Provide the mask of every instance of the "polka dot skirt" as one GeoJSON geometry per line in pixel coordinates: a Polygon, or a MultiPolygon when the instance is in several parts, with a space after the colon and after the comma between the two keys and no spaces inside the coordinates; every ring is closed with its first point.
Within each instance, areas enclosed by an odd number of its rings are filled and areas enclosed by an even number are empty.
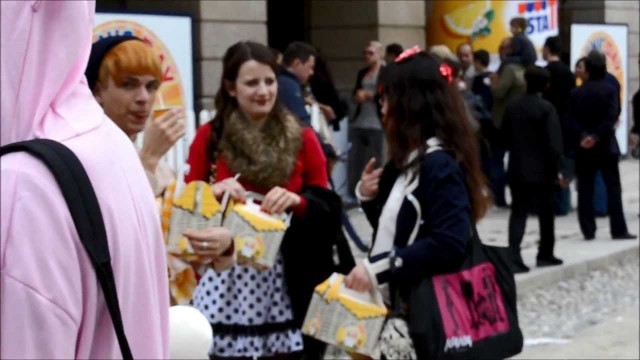
{"type": "Polygon", "coordinates": [[[253,268],[236,264],[230,270],[218,273],[210,268],[201,279],[193,299],[193,305],[207,317],[213,328],[213,343],[209,354],[222,357],[259,357],[290,353],[303,350],[301,331],[293,325],[290,301],[285,288],[282,257],[280,255],[271,270],[259,271],[253,268]]]}

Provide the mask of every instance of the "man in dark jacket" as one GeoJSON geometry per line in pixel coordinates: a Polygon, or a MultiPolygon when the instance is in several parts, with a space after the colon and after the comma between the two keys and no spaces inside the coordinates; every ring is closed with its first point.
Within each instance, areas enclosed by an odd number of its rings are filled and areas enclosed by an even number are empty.
{"type": "Polygon", "coordinates": [[[316,51],[311,45],[303,42],[293,42],[288,46],[283,55],[283,68],[277,78],[278,82],[278,97],[285,107],[299,118],[303,122],[308,125],[310,124],[310,114],[306,111],[304,98],[302,91],[302,86],[306,84],[314,72],[316,51]]]}
{"type": "Polygon", "coordinates": [[[594,179],[597,171],[601,171],[607,190],[611,237],[616,240],[635,239],[635,235],[629,233],[624,216],[621,195],[621,187],[618,162],[620,154],[618,143],[615,134],[615,126],[618,119],[619,109],[619,92],[604,79],[607,73],[605,56],[600,52],[593,50],[588,55],[585,62],[586,71],[588,78],[584,85],[574,90],[571,97],[569,108],[569,121],[575,134],[580,140],[579,146],[576,152],[575,168],[576,172],[578,195],[578,216],[582,233],[586,241],[595,239],[596,226],[593,205],[594,179]]]}
{"type": "Polygon", "coordinates": [[[488,68],[490,61],[490,54],[484,48],[473,52],[473,60],[475,71],[475,75],[472,82],[471,91],[475,94],[481,97],[484,106],[487,111],[491,112],[493,107],[493,97],[491,89],[490,77],[492,73],[488,68]]]}
{"type": "Polygon", "coordinates": [[[545,100],[541,96],[549,81],[549,71],[533,65],[525,73],[527,88],[526,94],[509,104],[506,109],[502,128],[504,141],[509,153],[508,179],[512,195],[512,208],[509,224],[509,245],[513,255],[512,266],[515,273],[525,272],[529,270],[523,262],[520,252],[520,246],[525,230],[528,211],[532,205],[537,206],[540,226],[540,241],[537,258],[537,267],[559,265],[564,263],[553,254],[555,240],[554,229],[553,194],[554,184],[562,178],[561,173],[563,158],[563,149],[560,125],[555,109],[551,103],[545,100]]]}
{"type": "MultiPolygon", "coordinates": [[[[543,49],[543,57],[548,63],[545,69],[550,73],[550,80],[549,85],[543,93],[543,98],[551,103],[554,107],[557,113],[561,126],[564,146],[565,164],[568,170],[572,168],[573,158],[573,148],[570,146],[576,142],[567,137],[572,133],[567,128],[566,123],[566,119],[571,92],[575,86],[575,78],[570,68],[559,59],[562,51],[562,43],[559,36],[553,36],[546,39],[543,49]]],[[[570,189],[567,187],[556,186],[554,193],[555,197],[554,208],[557,215],[567,215],[571,209],[570,196],[570,189]]],[[[572,174],[567,170],[568,180],[572,178],[572,174]]]]}

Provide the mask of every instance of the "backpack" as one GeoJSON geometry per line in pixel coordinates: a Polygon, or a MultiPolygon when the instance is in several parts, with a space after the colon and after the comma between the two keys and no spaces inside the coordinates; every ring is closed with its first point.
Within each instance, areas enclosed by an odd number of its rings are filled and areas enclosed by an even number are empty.
{"type": "Polygon", "coordinates": [[[113,323],[123,359],[133,359],[131,351],[124,331],[109,251],[107,237],[103,219],[96,195],[90,180],[77,156],[65,145],[50,139],[34,139],[32,140],[13,143],[0,147],[0,156],[10,153],[19,152],[26,152],[42,161],[48,168],[55,178],[61,190],[68,207],[80,239],[93,265],[113,323]]]}

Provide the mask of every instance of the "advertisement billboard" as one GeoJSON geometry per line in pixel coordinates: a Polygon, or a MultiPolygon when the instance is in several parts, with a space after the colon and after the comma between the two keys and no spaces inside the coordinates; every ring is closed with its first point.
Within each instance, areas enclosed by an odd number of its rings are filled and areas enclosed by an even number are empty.
{"type": "Polygon", "coordinates": [[[498,50],[501,41],[506,37],[512,36],[509,23],[512,18],[519,17],[525,18],[527,25],[525,32],[534,45],[538,54],[538,60],[542,61],[541,51],[547,37],[558,35],[558,0],[505,1],[489,0],[471,0],[469,1],[432,1],[428,20],[427,31],[427,42],[429,46],[439,44],[447,45],[453,52],[462,43],[471,43],[475,49],[484,49],[491,54],[491,68],[496,69],[499,61],[498,50]]]}

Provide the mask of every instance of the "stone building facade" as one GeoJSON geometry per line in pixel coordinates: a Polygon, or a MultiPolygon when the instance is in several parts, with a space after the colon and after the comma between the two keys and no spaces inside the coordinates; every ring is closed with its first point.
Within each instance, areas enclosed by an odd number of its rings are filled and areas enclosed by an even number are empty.
{"type": "MultiPolygon", "coordinates": [[[[329,63],[336,85],[343,94],[348,95],[353,87],[357,70],[363,65],[362,51],[367,41],[376,39],[385,44],[397,42],[406,47],[416,45],[426,46],[425,28],[429,10],[436,0],[297,0],[293,1],[273,0],[233,0],[229,1],[213,0],[98,0],[97,10],[112,10],[178,12],[191,15],[194,21],[195,69],[195,82],[196,110],[213,108],[213,99],[220,83],[221,59],[227,47],[237,41],[249,39],[261,42],[282,50],[290,41],[304,40],[319,48],[329,63]]],[[[640,11],[640,0],[559,0],[560,33],[568,52],[570,39],[570,24],[576,22],[605,23],[623,23],[629,25],[629,67],[630,95],[638,90],[639,75],[640,11]]]]}

